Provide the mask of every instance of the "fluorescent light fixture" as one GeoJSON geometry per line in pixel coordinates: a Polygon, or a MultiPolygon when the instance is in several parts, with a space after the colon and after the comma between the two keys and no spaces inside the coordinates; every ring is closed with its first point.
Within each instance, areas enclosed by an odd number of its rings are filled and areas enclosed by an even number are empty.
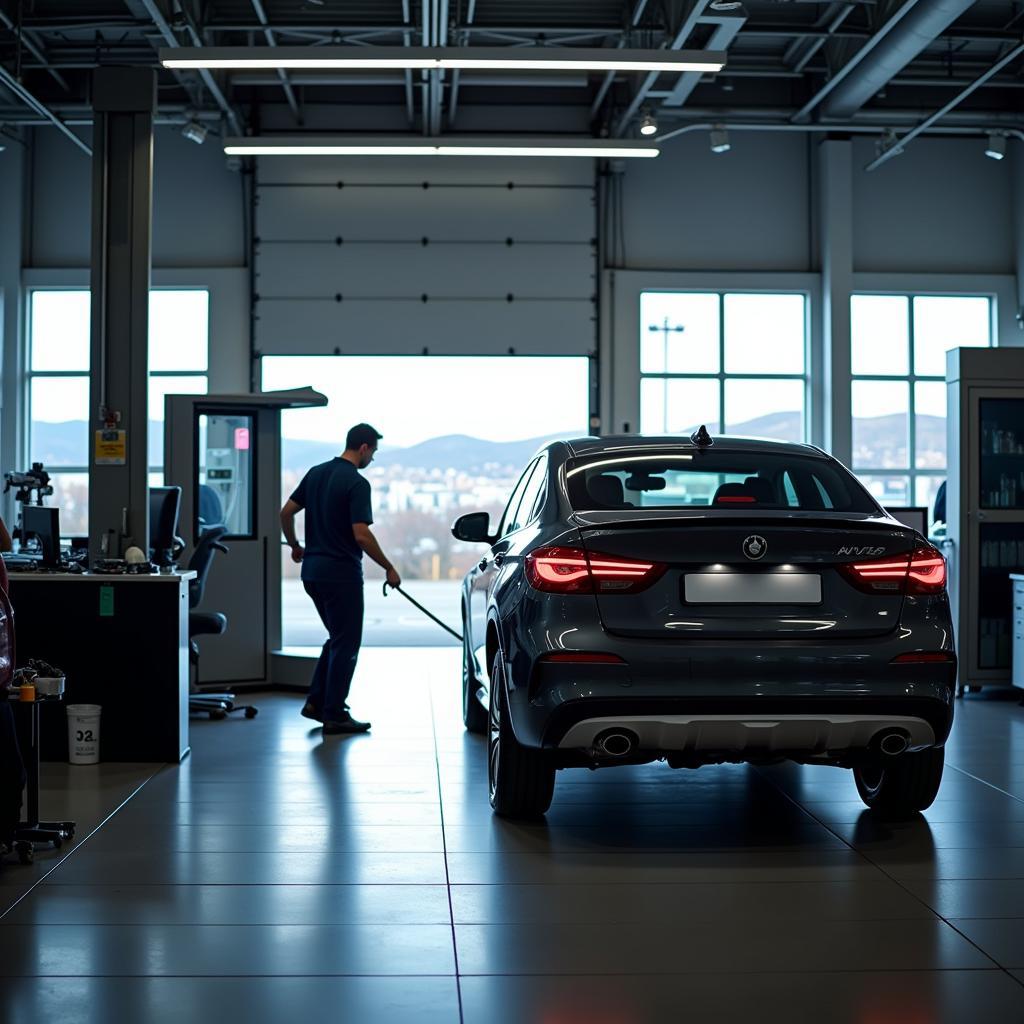
{"type": "Polygon", "coordinates": [[[639,141],[586,139],[567,137],[446,137],[430,138],[419,136],[280,136],[227,138],[223,144],[226,155],[271,156],[468,156],[634,158],[655,158],[661,152],[656,145],[639,141]]]}
{"type": "Polygon", "coordinates": [[[1001,160],[1006,156],[1007,148],[1007,144],[1005,136],[992,133],[987,135],[987,141],[985,151],[986,156],[995,160],[1001,160]]]}
{"type": "Polygon", "coordinates": [[[358,70],[409,69],[438,70],[442,69],[575,71],[718,72],[726,65],[726,51],[696,50],[634,50],[602,48],[510,47],[264,47],[185,47],[160,49],[160,61],[165,68],[242,69],[347,69],[358,70]]]}

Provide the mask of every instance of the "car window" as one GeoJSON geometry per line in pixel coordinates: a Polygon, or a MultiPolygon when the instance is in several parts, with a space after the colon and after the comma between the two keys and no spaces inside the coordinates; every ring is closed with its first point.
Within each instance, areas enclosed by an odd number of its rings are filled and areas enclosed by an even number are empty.
{"type": "Polygon", "coordinates": [[[510,503],[511,511],[507,518],[503,532],[503,537],[521,528],[525,523],[524,513],[530,512],[530,507],[526,500],[531,495],[533,479],[537,476],[537,468],[540,460],[535,460],[531,465],[523,478],[525,482],[523,488],[517,488],[518,498],[514,506],[510,503]]]}
{"type": "Polygon", "coordinates": [[[536,459],[524,471],[513,491],[502,517],[501,524],[498,531],[497,536],[502,537],[511,531],[511,525],[513,521],[524,490],[529,481],[536,464],[536,459]]]}
{"type": "Polygon", "coordinates": [[[855,477],[839,464],[815,455],[781,451],[657,451],[650,448],[589,456],[574,460],[566,466],[569,497],[574,510],[652,509],[676,509],[703,507],[753,511],[758,508],[877,513],[878,507],[855,477]]]}
{"type": "Polygon", "coordinates": [[[547,459],[542,457],[538,462],[535,470],[524,492],[516,515],[517,523],[516,528],[521,528],[529,524],[537,514],[546,479],[547,459]]]}

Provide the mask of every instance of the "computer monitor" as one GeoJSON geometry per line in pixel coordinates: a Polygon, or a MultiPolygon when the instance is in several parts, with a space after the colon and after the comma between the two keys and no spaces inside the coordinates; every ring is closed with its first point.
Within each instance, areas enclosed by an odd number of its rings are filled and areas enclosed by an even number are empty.
{"type": "Polygon", "coordinates": [[[45,567],[55,568],[60,565],[60,546],[59,511],[57,507],[25,505],[22,510],[22,544],[31,537],[36,537],[40,548],[40,564],[45,567]]]}
{"type": "Polygon", "coordinates": [[[887,507],[886,512],[905,525],[917,530],[924,537],[928,537],[928,508],[921,506],[909,506],[905,507],[887,507]]]}
{"type": "Polygon", "coordinates": [[[151,560],[161,566],[174,565],[174,549],[177,536],[181,494],[181,487],[177,486],[151,488],[149,494],[150,540],[150,550],[151,560]]]}

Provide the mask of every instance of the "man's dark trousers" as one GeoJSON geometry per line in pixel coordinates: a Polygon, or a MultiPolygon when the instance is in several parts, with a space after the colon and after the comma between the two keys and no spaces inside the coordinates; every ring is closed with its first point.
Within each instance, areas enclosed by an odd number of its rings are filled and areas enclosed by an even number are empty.
{"type": "Polygon", "coordinates": [[[362,582],[304,581],[305,590],[312,600],[329,635],[315,669],[308,698],[325,721],[342,721],[347,717],[346,703],[360,648],[364,607],[362,582]]]}

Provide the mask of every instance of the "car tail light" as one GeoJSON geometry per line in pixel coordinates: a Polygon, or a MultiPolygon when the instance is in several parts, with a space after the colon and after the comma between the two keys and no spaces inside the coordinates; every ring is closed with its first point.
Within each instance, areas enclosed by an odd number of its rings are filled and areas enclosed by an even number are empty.
{"type": "Polygon", "coordinates": [[[537,549],[526,557],[526,574],[529,582],[536,590],[559,593],[635,593],[649,586],[665,572],[667,566],[662,563],[646,562],[590,553],[578,548],[550,547],[537,549]]]}
{"type": "Polygon", "coordinates": [[[876,593],[938,594],[944,590],[946,581],[945,559],[938,550],[930,546],[921,546],[908,555],[892,556],[877,560],[847,564],[839,567],[849,581],[862,590],[876,593]]]}
{"type": "Polygon", "coordinates": [[[956,656],[952,652],[940,651],[913,651],[898,655],[891,660],[891,664],[915,664],[938,663],[956,663],[956,656]]]}

